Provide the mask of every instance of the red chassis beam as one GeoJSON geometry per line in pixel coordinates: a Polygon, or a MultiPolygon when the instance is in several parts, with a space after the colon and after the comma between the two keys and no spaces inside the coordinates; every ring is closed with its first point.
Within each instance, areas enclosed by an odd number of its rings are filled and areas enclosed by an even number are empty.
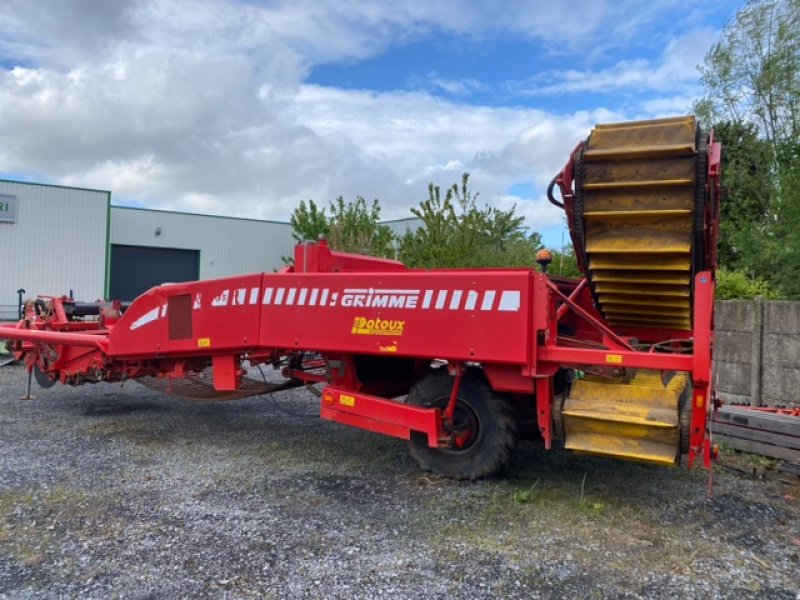
{"type": "Polygon", "coordinates": [[[411,432],[416,431],[426,435],[429,447],[438,447],[447,437],[442,425],[442,411],[438,408],[428,409],[400,403],[334,386],[327,386],[322,392],[320,416],[324,419],[407,440],[411,439],[411,432]]]}

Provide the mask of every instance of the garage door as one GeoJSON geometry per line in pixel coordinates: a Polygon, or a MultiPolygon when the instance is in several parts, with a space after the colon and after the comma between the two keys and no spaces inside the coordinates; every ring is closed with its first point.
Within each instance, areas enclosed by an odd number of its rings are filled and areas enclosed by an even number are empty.
{"type": "Polygon", "coordinates": [[[196,281],[199,277],[199,250],[192,250],[121,245],[113,244],[111,250],[110,298],[126,301],[132,300],[150,288],[168,282],[196,281]]]}

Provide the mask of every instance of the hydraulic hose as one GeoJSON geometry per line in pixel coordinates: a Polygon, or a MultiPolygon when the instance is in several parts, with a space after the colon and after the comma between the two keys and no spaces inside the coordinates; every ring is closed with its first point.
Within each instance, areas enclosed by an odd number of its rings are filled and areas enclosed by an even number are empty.
{"type": "Polygon", "coordinates": [[[551,204],[563,209],[565,205],[554,198],[553,192],[554,188],[559,177],[560,173],[553,178],[548,186],[547,191],[547,197],[551,204]]]}

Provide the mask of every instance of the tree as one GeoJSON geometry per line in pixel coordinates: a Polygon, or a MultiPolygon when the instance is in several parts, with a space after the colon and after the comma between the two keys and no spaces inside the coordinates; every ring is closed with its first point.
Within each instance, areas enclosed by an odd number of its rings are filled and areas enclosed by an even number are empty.
{"type": "Polygon", "coordinates": [[[780,192],[773,206],[773,221],[762,245],[763,267],[756,271],[768,280],[771,285],[777,289],[782,297],[789,299],[800,299],[800,143],[787,155],[794,158],[782,172],[780,182],[780,192]]]}
{"type": "Polygon", "coordinates": [[[694,105],[705,125],[714,124],[717,136],[723,143],[723,182],[726,192],[721,205],[721,238],[719,252],[721,265],[730,270],[723,277],[741,276],[752,282],[761,278],[783,297],[800,298],[800,175],[797,168],[798,149],[800,145],[800,0],[749,0],[725,28],[718,42],[713,45],[700,69],[706,95],[694,105]]]}
{"type": "Polygon", "coordinates": [[[290,219],[290,223],[293,229],[292,235],[296,241],[301,242],[309,240],[317,240],[320,235],[328,235],[329,231],[329,225],[324,208],[320,210],[313,200],[309,199],[308,206],[303,200],[293,212],[290,219]]]}
{"type": "Polygon", "coordinates": [[[764,236],[773,223],[771,212],[778,191],[773,171],[773,146],[761,138],[755,125],[734,121],[726,121],[714,125],[715,139],[722,143],[722,170],[724,195],[720,203],[720,236],[718,251],[720,265],[730,270],[742,269],[746,271],[754,268],[753,257],[761,251],[760,245],[764,236]]]}
{"type": "Polygon", "coordinates": [[[354,202],[345,203],[343,197],[339,196],[330,206],[329,229],[329,242],[332,248],[340,251],[394,258],[395,252],[394,242],[396,237],[388,226],[380,224],[380,207],[378,199],[374,199],[372,205],[368,206],[366,200],[359,195],[354,202]]]}
{"type": "Polygon", "coordinates": [[[722,121],[752,122],[757,124],[760,133],[772,146],[777,167],[784,165],[789,158],[785,154],[786,144],[795,145],[800,138],[800,2],[796,0],[749,0],[722,32],[721,38],[710,49],[700,70],[706,94],[694,107],[706,124],[722,121]]]}
{"type": "Polygon", "coordinates": [[[386,257],[395,257],[395,236],[388,226],[380,224],[380,205],[376,198],[370,207],[364,198],[358,195],[354,202],[345,202],[341,195],[335,201],[330,203],[327,214],[325,209],[319,209],[314,200],[302,201],[292,213],[290,220],[293,230],[293,237],[299,242],[318,239],[321,234],[327,236],[330,246],[339,251],[386,257]]]}
{"type": "Polygon", "coordinates": [[[422,201],[419,207],[410,209],[425,225],[413,232],[408,232],[401,238],[400,258],[410,266],[425,268],[508,267],[521,266],[532,267],[535,263],[535,252],[542,247],[540,235],[536,232],[528,233],[523,226],[523,217],[516,215],[514,207],[506,211],[486,205],[482,210],[477,207],[478,193],[473,194],[468,186],[469,174],[464,172],[460,185],[455,183],[442,195],[440,187],[430,183],[428,187],[428,198],[422,201]]]}

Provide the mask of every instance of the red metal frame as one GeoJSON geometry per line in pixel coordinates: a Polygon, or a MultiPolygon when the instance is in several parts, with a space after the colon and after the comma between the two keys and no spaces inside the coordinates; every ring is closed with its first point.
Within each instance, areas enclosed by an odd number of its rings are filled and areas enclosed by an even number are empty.
{"type": "Polygon", "coordinates": [[[427,435],[429,447],[437,447],[441,441],[448,439],[442,424],[442,414],[439,408],[428,409],[404,404],[334,386],[328,386],[323,390],[321,408],[321,418],[408,440],[414,430],[427,435]]]}

